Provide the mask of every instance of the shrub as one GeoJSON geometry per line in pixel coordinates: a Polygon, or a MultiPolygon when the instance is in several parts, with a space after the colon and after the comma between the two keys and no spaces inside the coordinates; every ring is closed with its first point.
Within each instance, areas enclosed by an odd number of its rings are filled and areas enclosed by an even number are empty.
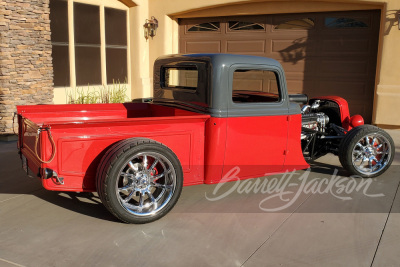
{"type": "Polygon", "coordinates": [[[126,93],[128,89],[126,83],[121,84],[118,79],[116,83],[113,79],[113,85],[104,85],[97,89],[94,87],[90,88],[90,85],[86,88],[80,88],[78,87],[74,89],[67,90],[66,95],[66,100],[67,104],[84,104],[107,103],[122,103],[129,100],[129,99],[126,93]]]}

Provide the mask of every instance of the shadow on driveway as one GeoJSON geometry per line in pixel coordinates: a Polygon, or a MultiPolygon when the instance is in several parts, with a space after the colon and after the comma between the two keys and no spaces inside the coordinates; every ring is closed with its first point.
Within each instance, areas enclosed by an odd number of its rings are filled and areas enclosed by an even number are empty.
{"type": "Polygon", "coordinates": [[[42,186],[40,180],[33,177],[28,177],[22,169],[20,159],[18,154],[16,142],[0,142],[0,205],[4,204],[22,195],[31,195],[50,203],[71,211],[104,220],[117,222],[113,215],[108,212],[102,204],[96,193],[60,192],[45,190],[42,186]]]}

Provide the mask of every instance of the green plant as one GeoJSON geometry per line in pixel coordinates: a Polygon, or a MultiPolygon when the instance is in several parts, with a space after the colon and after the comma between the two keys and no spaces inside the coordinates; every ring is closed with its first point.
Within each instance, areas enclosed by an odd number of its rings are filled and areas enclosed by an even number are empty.
{"type": "Polygon", "coordinates": [[[83,104],[106,103],[123,103],[129,99],[126,93],[128,89],[125,79],[125,83],[121,84],[119,80],[116,83],[113,79],[113,85],[104,85],[98,89],[94,87],[90,88],[89,84],[87,89],[78,87],[74,89],[68,90],[66,92],[66,100],[67,104],[83,104]]]}
{"type": "Polygon", "coordinates": [[[126,80],[122,85],[119,80],[116,83],[113,79],[113,83],[112,85],[104,86],[100,89],[99,93],[100,95],[100,99],[101,103],[120,103],[125,102],[128,98],[126,94],[127,91],[126,80]]]}

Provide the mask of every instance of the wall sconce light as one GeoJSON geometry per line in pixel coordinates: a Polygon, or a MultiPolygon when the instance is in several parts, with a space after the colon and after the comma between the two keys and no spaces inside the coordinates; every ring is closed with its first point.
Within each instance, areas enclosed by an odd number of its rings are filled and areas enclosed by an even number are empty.
{"type": "Polygon", "coordinates": [[[152,15],[151,19],[146,19],[144,26],[143,24],[144,30],[144,36],[146,40],[146,42],[149,37],[153,38],[156,34],[156,33],[158,26],[158,20],[153,16],[152,15]]]}

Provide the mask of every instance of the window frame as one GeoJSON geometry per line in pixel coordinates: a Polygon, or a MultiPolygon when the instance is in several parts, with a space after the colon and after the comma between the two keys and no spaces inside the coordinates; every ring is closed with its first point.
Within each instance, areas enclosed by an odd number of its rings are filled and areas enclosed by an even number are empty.
{"type": "Polygon", "coordinates": [[[264,65],[234,64],[229,68],[229,72],[228,95],[228,116],[231,117],[256,116],[272,116],[285,115],[289,114],[287,96],[286,83],[285,77],[282,69],[277,66],[271,65],[264,65]],[[259,70],[270,71],[274,72],[277,76],[277,81],[280,98],[280,102],[266,102],[244,103],[235,103],[233,100],[233,76],[234,72],[239,69],[248,70],[259,70]]]}
{"type": "MultiPolygon", "coordinates": [[[[229,94],[230,102],[234,104],[235,105],[270,105],[278,105],[282,104],[284,99],[282,89],[280,74],[278,70],[279,69],[271,68],[272,67],[268,68],[246,67],[238,67],[232,70],[231,69],[230,77],[230,81],[229,88],[230,86],[229,94]],[[268,71],[274,73],[276,78],[276,82],[278,87],[279,101],[271,102],[237,102],[233,101],[233,97],[234,89],[233,91],[234,73],[239,70],[256,71],[268,71]]],[[[250,91],[253,92],[255,91],[250,91]]]]}

